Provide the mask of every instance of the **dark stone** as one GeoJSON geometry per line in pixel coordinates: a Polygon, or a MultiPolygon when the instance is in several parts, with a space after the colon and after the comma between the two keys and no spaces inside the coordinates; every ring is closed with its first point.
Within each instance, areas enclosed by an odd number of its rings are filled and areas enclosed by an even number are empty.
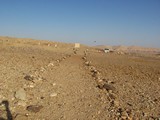
{"type": "Polygon", "coordinates": [[[34,77],[29,75],[27,75],[23,78],[26,80],[27,80],[31,81],[34,80],[34,77]]]}
{"type": "Polygon", "coordinates": [[[112,85],[108,84],[104,84],[103,87],[105,89],[108,91],[110,90],[115,91],[117,89],[112,85]]]}
{"type": "Polygon", "coordinates": [[[31,105],[27,107],[26,110],[28,110],[28,111],[36,113],[40,111],[43,107],[42,105],[31,105]]]}
{"type": "Polygon", "coordinates": [[[43,97],[39,97],[42,99],[46,98],[42,96],[43,97]]]}

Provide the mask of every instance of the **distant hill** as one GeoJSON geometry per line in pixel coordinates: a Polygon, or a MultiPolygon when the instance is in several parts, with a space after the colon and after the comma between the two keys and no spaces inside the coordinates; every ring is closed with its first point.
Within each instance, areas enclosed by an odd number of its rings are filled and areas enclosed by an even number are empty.
{"type": "Polygon", "coordinates": [[[143,52],[156,53],[160,53],[160,48],[150,48],[138,46],[124,46],[122,45],[116,46],[102,45],[98,45],[93,47],[101,49],[107,48],[111,49],[115,51],[131,52],[143,52]]]}

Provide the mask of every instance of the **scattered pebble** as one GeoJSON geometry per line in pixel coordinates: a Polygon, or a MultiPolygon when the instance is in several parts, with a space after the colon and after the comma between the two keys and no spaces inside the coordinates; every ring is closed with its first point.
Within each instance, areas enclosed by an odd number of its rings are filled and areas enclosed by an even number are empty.
{"type": "Polygon", "coordinates": [[[50,94],[50,97],[56,97],[57,95],[57,93],[54,93],[50,94]]]}
{"type": "Polygon", "coordinates": [[[30,88],[34,88],[36,86],[32,84],[29,85],[30,88]]]}
{"type": "Polygon", "coordinates": [[[103,80],[99,79],[96,81],[99,83],[103,83],[103,80]]]}
{"type": "Polygon", "coordinates": [[[26,110],[28,110],[28,111],[36,113],[40,111],[43,107],[42,105],[29,105],[31,106],[27,106],[26,110]]]}
{"type": "Polygon", "coordinates": [[[82,57],[83,60],[86,60],[86,57],[82,57]]]}
{"type": "Polygon", "coordinates": [[[41,72],[44,72],[45,70],[44,66],[43,68],[42,66],[40,69],[41,72]]]}
{"type": "Polygon", "coordinates": [[[104,86],[102,87],[108,91],[110,90],[115,91],[117,89],[112,85],[104,83],[106,84],[102,85],[104,86]]]}
{"type": "Polygon", "coordinates": [[[53,66],[55,65],[53,63],[49,63],[48,66],[48,67],[53,66]]]}
{"type": "Polygon", "coordinates": [[[91,62],[87,61],[86,60],[85,65],[89,66],[91,64],[89,63],[91,62]]]}
{"type": "Polygon", "coordinates": [[[25,80],[32,81],[34,80],[34,76],[32,75],[26,75],[24,78],[25,80]]]}
{"type": "Polygon", "coordinates": [[[52,83],[52,86],[55,86],[56,84],[57,83],[52,83]]]}
{"type": "Polygon", "coordinates": [[[40,96],[40,99],[44,99],[46,98],[42,96],[41,98],[40,96]]]}
{"type": "Polygon", "coordinates": [[[11,100],[14,101],[15,99],[15,97],[12,97],[11,100]]]}
{"type": "Polygon", "coordinates": [[[91,72],[95,73],[99,73],[98,72],[96,69],[92,69],[91,72]]]}

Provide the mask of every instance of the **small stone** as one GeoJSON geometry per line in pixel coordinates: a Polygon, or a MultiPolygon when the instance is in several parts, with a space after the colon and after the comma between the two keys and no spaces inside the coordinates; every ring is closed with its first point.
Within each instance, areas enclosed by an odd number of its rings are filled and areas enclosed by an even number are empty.
{"type": "Polygon", "coordinates": [[[54,93],[50,94],[50,97],[56,97],[57,95],[57,93],[54,93]]]}
{"type": "Polygon", "coordinates": [[[55,65],[53,63],[49,63],[48,66],[48,67],[53,66],[55,65]]]}
{"type": "Polygon", "coordinates": [[[15,92],[15,97],[18,99],[22,100],[26,100],[26,93],[24,89],[22,88],[19,89],[19,90],[15,92]]]}
{"type": "Polygon", "coordinates": [[[29,116],[28,112],[27,114],[26,112],[25,116],[29,116]]]}
{"type": "Polygon", "coordinates": [[[28,86],[31,88],[34,88],[36,86],[32,84],[28,86]]]}
{"type": "Polygon", "coordinates": [[[41,98],[40,96],[40,99],[44,99],[46,98],[42,96],[41,98]]]}
{"type": "Polygon", "coordinates": [[[103,83],[103,80],[100,79],[96,81],[99,83],[103,83]]]}
{"type": "Polygon", "coordinates": [[[25,80],[32,81],[34,80],[34,76],[32,75],[26,75],[24,78],[25,80]]]}
{"type": "Polygon", "coordinates": [[[86,60],[86,57],[82,57],[83,60],[86,60]]]}
{"type": "Polygon", "coordinates": [[[87,106],[92,107],[92,105],[90,104],[87,106]]]}
{"type": "Polygon", "coordinates": [[[56,84],[57,83],[52,83],[52,86],[55,86],[56,84]]]}
{"type": "Polygon", "coordinates": [[[95,73],[99,73],[98,72],[96,69],[92,69],[91,72],[95,73]]]}
{"type": "Polygon", "coordinates": [[[42,105],[29,105],[31,106],[27,106],[26,110],[28,110],[28,111],[36,113],[40,111],[43,107],[42,105]]]}
{"type": "Polygon", "coordinates": [[[85,65],[89,66],[91,64],[89,63],[91,62],[87,61],[86,60],[85,65]]]}
{"type": "Polygon", "coordinates": [[[115,87],[109,84],[104,84],[103,87],[105,89],[108,91],[110,90],[115,91],[117,89],[115,87]]]}
{"type": "Polygon", "coordinates": [[[15,100],[15,97],[12,97],[11,99],[12,101],[15,100]]]}
{"type": "Polygon", "coordinates": [[[100,114],[101,112],[102,111],[98,111],[97,114],[100,114]]]}
{"type": "Polygon", "coordinates": [[[41,72],[44,72],[45,70],[44,66],[43,68],[42,66],[40,69],[41,72]]]}

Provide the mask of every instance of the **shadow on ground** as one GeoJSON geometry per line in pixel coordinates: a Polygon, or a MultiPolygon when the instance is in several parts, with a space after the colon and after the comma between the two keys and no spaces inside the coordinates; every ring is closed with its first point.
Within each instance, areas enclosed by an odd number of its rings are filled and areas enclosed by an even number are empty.
{"type": "MultiPolygon", "coordinates": [[[[9,102],[6,100],[5,100],[1,102],[0,105],[4,105],[7,118],[7,119],[8,120],[13,120],[13,118],[11,112],[9,108],[9,102]]],[[[6,120],[4,117],[3,119],[0,115],[0,120],[6,120]]]]}

